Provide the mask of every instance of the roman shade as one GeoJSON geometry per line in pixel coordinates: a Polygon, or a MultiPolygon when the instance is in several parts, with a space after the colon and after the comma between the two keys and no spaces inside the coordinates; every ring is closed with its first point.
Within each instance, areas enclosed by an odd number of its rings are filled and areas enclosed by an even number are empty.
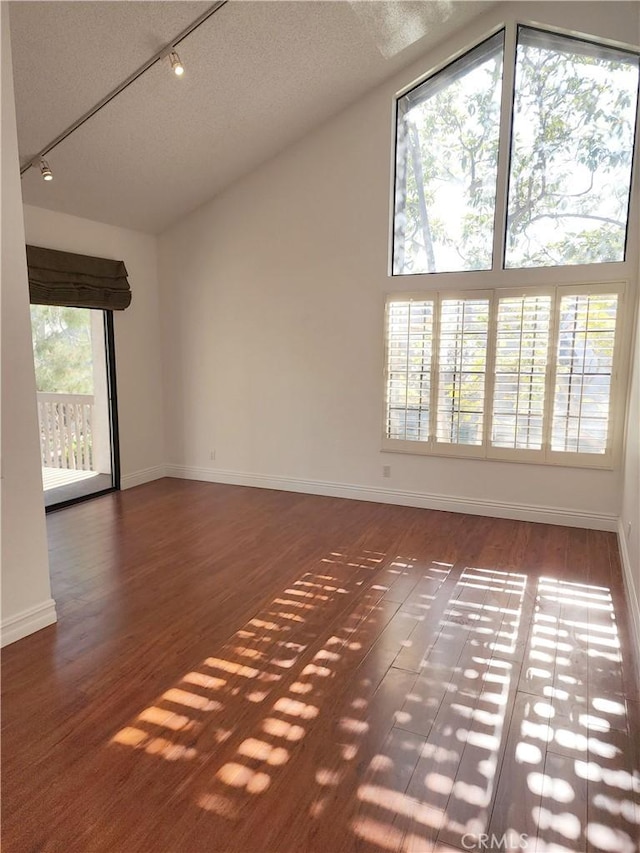
{"type": "Polygon", "coordinates": [[[108,310],[123,310],[131,304],[131,294],[124,262],[26,245],[30,300],[31,304],[39,304],[108,310]]]}

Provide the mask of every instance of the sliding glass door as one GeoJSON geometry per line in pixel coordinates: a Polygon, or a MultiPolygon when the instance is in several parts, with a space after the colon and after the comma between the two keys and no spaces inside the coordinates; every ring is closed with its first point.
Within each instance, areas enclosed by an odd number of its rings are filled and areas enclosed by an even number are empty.
{"type": "Polygon", "coordinates": [[[40,438],[40,451],[45,505],[47,509],[56,508],[119,488],[119,471],[112,312],[96,309],[43,305],[31,305],[31,313],[40,438]]]}

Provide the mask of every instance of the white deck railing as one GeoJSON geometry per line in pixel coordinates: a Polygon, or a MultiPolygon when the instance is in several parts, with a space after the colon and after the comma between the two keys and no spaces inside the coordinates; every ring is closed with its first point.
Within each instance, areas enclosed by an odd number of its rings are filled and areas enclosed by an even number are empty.
{"type": "Polygon", "coordinates": [[[94,402],[94,395],[46,393],[37,393],[42,466],[48,468],[57,468],[77,470],[92,470],[93,456],[92,426],[94,402]]]}

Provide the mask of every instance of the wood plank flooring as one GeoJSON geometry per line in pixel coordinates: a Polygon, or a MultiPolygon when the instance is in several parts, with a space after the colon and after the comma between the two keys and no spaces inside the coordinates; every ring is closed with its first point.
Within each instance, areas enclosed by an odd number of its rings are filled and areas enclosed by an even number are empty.
{"type": "Polygon", "coordinates": [[[60,622],[5,649],[2,656],[2,838],[4,853],[352,853],[513,850],[636,853],[640,828],[640,709],[616,540],[614,534],[287,493],[167,479],[52,514],[48,518],[53,591],[60,622]]]}

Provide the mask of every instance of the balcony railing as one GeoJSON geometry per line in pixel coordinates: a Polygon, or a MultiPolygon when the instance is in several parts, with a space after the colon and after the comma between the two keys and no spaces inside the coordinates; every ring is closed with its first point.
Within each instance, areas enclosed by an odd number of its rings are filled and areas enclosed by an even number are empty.
{"type": "Polygon", "coordinates": [[[42,467],[77,470],[93,470],[93,444],[92,425],[94,409],[94,395],[46,393],[37,393],[42,467]]]}

